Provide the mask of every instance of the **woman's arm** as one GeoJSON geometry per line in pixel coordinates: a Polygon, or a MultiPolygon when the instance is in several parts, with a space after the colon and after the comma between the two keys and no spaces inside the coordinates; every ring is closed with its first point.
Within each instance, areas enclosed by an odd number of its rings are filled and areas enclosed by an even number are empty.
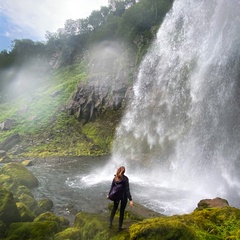
{"type": "Polygon", "coordinates": [[[126,178],[125,186],[126,190],[126,195],[130,202],[131,200],[132,202],[132,197],[130,192],[129,181],[127,177],[126,178]]]}

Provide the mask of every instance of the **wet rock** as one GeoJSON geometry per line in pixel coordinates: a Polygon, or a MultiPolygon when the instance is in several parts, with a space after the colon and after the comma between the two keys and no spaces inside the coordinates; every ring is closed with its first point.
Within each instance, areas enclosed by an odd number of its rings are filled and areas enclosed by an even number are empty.
{"type": "Polygon", "coordinates": [[[21,219],[19,211],[14,200],[13,195],[10,191],[6,190],[7,189],[0,188],[0,221],[4,222],[5,225],[8,226],[12,223],[21,221],[21,219]]]}
{"type": "Polygon", "coordinates": [[[15,146],[8,152],[14,155],[17,155],[22,153],[26,150],[22,147],[24,146],[17,145],[15,146]]]}
{"type": "Polygon", "coordinates": [[[46,240],[53,239],[53,236],[57,233],[61,231],[60,227],[59,226],[56,222],[50,221],[45,221],[41,222],[25,222],[15,223],[11,224],[7,232],[6,240],[7,239],[15,239],[19,240],[34,239],[42,239],[46,240]]]}
{"type": "Polygon", "coordinates": [[[12,135],[6,139],[6,140],[1,143],[0,144],[0,149],[3,150],[7,151],[11,149],[21,141],[21,138],[19,134],[15,134],[13,135],[12,135]]]}
{"type": "Polygon", "coordinates": [[[17,202],[16,204],[18,209],[20,213],[21,218],[21,222],[32,222],[34,220],[35,216],[25,204],[21,202],[17,202]]]}
{"type": "Polygon", "coordinates": [[[2,239],[6,234],[7,228],[3,221],[0,220],[0,239],[2,239]]]}
{"type": "Polygon", "coordinates": [[[229,206],[228,201],[224,199],[217,197],[218,198],[210,199],[205,199],[201,200],[198,204],[198,207],[196,209],[200,210],[201,209],[208,208],[212,208],[216,207],[219,208],[229,206]]]}
{"type": "Polygon", "coordinates": [[[125,86],[120,87],[119,89],[111,90],[111,88],[106,86],[100,86],[78,85],[78,89],[73,97],[72,101],[68,105],[67,109],[71,115],[75,115],[78,120],[84,124],[88,122],[93,121],[98,117],[107,109],[114,110],[118,110],[125,106],[126,99],[129,97],[126,95],[130,93],[129,89],[125,86]]]}
{"type": "Polygon", "coordinates": [[[73,227],[76,228],[80,229],[83,237],[83,239],[108,239],[108,221],[105,220],[107,219],[103,219],[100,214],[95,214],[91,213],[79,212],[75,217],[74,223],[73,227]]]}
{"type": "Polygon", "coordinates": [[[25,166],[32,166],[33,164],[31,160],[24,160],[20,163],[23,164],[25,166]]]}
{"type": "Polygon", "coordinates": [[[0,159],[0,162],[3,163],[9,163],[13,160],[8,156],[6,155],[0,159]]]}
{"type": "Polygon", "coordinates": [[[6,119],[4,122],[0,123],[0,129],[4,131],[11,130],[13,126],[15,121],[11,119],[6,119]]]}
{"type": "Polygon", "coordinates": [[[42,199],[37,202],[37,206],[44,210],[45,211],[50,211],[52,209],[53,205],[53,201],[50,199],[42,199]]]}
{"type": "Polygon", "coordinates": [[[2,150],[0,150],[0,158],[4,157],[6,155],[6,151],[2,150]]]}
{"type": "Polygon", "coordinates": [[[82,239],[81,236],[81,231],[79,229],[71,227],[72,228],[68,228],[61,232],[56,234],[54,237],[54,240],[59,240],[74,239],[82,239]]]}
{"type": "Polygon", "coordinates": [[[37,203],[35,199],[33,199],[35,198],[25,193],[22,193],[18,198],[19,201],[23,203],[32,211],[34,211],[35,207],[36,209],[37,203]]]}
{"type": "Polygon", "coordinates": [[[34,219],[34,222],[51,221],[55,222],[63,229],[67,227],[69,227],[70,223],[68,219],[65,218],[60,216],[56,216],[54,213],[50,212],[46,212],[39,215],[39,216],[34,219]]]}

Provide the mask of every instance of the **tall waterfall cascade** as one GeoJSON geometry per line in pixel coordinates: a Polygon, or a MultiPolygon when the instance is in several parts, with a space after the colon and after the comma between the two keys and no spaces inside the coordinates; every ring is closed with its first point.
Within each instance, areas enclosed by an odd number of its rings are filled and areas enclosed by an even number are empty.
{"type": "Polygon", "coordinates": [[[144,58],[140,66],[138,76],[133,87],[133,97],[118,128],[113,147],[113,153],[110,161],[113,166],[125,165],[131,182],[142,185],[138,189],[139,196],[149,197],[149,202],[156,203],[167,202],[170,198],[169,208],[179,205],[179,209],[189,204],[190,211],[201,199],[219,197],[226,198],[232,206],[240,206],[240,0],[175,0],[173,7],[166,16],[149,51],[144,58]]]}

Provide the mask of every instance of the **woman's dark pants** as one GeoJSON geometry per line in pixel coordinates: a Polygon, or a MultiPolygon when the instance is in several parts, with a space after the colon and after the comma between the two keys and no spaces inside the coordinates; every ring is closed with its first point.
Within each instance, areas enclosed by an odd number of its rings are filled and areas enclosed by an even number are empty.
{"type": "MultiPolygon", "coordinates": [[[[119,225],[119,230],[123,229],[122,228],[123,221],[124,217],[124,213],[127,203],[127,199],[125,200],[126,199],[122,200],[121,199],[120,210],[119,225]]],[[[120,201],[114,201],[114,205],[112,211],[111,210],[110,220],[109,227],[113,226],[112,225],[113,219],[118,208],[119,202],[120,201]]]]}

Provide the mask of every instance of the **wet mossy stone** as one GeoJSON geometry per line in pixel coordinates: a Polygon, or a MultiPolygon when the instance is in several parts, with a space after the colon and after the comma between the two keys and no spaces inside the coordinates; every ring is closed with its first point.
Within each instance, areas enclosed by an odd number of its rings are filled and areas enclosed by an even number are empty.
{"type": "Polygon", "coordinates": [[[18,197],[18,199],[19,201],[24,203],[29,209],[33,211],[34,209],[37,205],[36,201],[33,197],[28,195],[29,194],[23,193],[18,197]]]}
{"type": "Polygon", "coordinates": [[[139,239],[160,240],[170,240],[174,239],[183,240],[193,240],[197,239],[196,234],[193,228],[187,226],[186,224],[181,222],[177,220],[165,221],[164,217],[163,219],[155,218],[157,219],[144,220],[144,221],[137,224],[132,225],[130,228],[130,239],[139,239]]]}
{"type": "Polygon", "coordinates": [[[61,216],[56,216],[54,213],[50,212],[46,212],[39,215],[39,216],[34,219],[34,222],[51,221],[57,222],[62,229],[66,229],[64,228],[69,227],[70,223],[69,220],[61,216]]]}
{"type": "Polygon", "coordinates": [[[9,240],[52,240],[54,235],[59,232],[61,231],[58,224],[56,222],[52,221],[45,221],[41,222],[30,222],[12,223],[9,228],[7,234],[6,239],[9,240]]]}
{"type": "Polygon", "coordinates": [[[43,209],[37,206],[32,210],[34,214],[36,217],[45,212],[43,209]]]}
{"type": "Polygon", "coordinates": [[[54,236],[54,240],[67,240],[65,239],[74,240],[79,240],[83,239],[81,237],[81,231],[79,229],[71,227],[72,228],[68,228],[63,231],[58,233],[54,236]]]}
{"type": "Polygon", "coordinates": [[[101,216],[103,215],[90,213],[81,212],[76,215],[75,218],[73,227],[79,228],[81,232],[82,236],[82,239],[109,239],[108,224],[106,217],[101,216]]]}
{"type": "Polygon", "coordinates": [[[7,226],[12,223],[21,221],[21,217],[19,211],[13,198],[13,194],[9,191],[6,189],[0,188],[0,221],[4,222],[7,226]]]}
{"type": "Polygon", "coordinates": [[[17,189],[19,185],[18,184],[11,176],[4,174],[0,174],[0,187],[5,188],[13,193],[16,192],[17,189]]]}
{"type": "Polygon", "coordinates": [[[39,183],[37,178],[35,177],[31,171],[30,171],[20,163],[17,163],[14,162],[6,164],[0,169],[0,172],[1,174],[5,174],[10,176],[16,181],[20,184],[25,186],[31,189],[32,188],[37,187],[39,183]]]}
{"type": "Polygon", "coordinates": [[[0,239],[2,239],[6,234],[6,230],[7,230],[6,226],[3,221],[0,220],[0,239]]]}
{"type": "Polygon", "coordinates": [[[30,189],[23,185],[21,185],[17,187],[16,194],[17,197],[21,196],[22,193],[23,195],[23,193],[28,195],[32,197],[33,199],[34,197],[34,196],[31,191],[30,189]]]}
{"type": "Polygon", "coordinates": [[[235,208],[231,207],[223,207],[219,208],[208,208],[201,210],[196,210],[189,214],[170,216],[172,217],[162,217],[144,220],[141,222],[134,224],[130,227],[130,239],[159,239],[163,240],[178,239],[192,240],[197,239],[207,239],[211,240],[230,239],[239,239],[234,236],[239,236],[240,220],[240,209],[235,208]]]}
{"type": "Polygon", "coordinates": [[[53,206],[53,202],[52,200],[47,198],[48,199],[42,199],[37,202],[37,206],[44,210],[45,211],[49,211],[51,210],[53,206]]]}
{"type": "Polygon", "coordinates": [[[30,212],[30,210],[26,205],[21,202],[17,202],[16,204],[21,216],[21,222],[32,222],[34,220],[35,216],[31,210],[30,212]]]}

